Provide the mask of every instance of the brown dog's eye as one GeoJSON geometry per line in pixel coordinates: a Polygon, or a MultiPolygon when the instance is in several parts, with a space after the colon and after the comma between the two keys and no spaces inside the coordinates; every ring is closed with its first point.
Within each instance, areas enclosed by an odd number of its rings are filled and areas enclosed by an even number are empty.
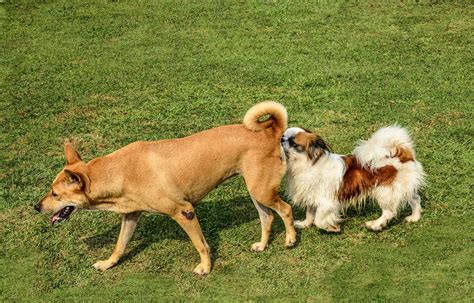
{"type": "Polygon", "coordinates": [[[51,193],[53,197],[57,197],[58,196],[57,193],[56,194],[53,190],[52,193],[51,193]]]}

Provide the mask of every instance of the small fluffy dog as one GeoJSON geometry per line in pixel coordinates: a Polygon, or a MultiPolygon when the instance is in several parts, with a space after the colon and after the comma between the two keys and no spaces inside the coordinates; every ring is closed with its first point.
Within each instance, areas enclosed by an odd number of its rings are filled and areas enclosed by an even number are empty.
{"type": "Polygon", "coordinates": [[[261,240],[251,246],[253,251],[263,251],[268,244],[273,216],[271,209],[275,210],[282,218],[286,229],[286,247],[292,247],[296,239],[291,206],[281,200],[278,194],[279,185],[286,169],[286,164],[280,143],[280,139],[287,126],[287,111],[281,104],[269,100],[256,105],[247,112],[242,124],[217,127],[184,138],[149,142],[134,142],[108,155],[94,159],[86,164],[70,144],[65,145],[66,165],[53,181],[51,190],[34,208],[40,212],[52,214],[51,223],[65,220],[78,209],[114,211],[123,215],[121,228],[115,249],[110,257],[93,265],[97,269],[103,271],[115,265],[122,256],[138,222],[141,212],[154,212],[168,215],[178,223],[186,232],[200,255],[201,262],[193,271],[198,275],[208,274],[211,269],[210,250],[203,235],[193,207],[213,189],[225,180],[238,174],[243,176],[252,200],[258,210],[262,229],[261,240]],[[266,121],[260,121],[261,116],[270,116],[266,121]]]}
{"type": "Polygon", "coordinates": [[[399,209],[406,201],[411,206],[412,214],[406,218],[406,222],[415,222],[419,220],[421,215],[420,197],[418,191],[424,182],[424,172],[421,164],[415,160],[415,154],[412,141],[406,129],[396,126],[390,126],[377,130],[369,140],[359,142],[352,155],[342,156],[331,152],[327,143],[319,136],[301,128],[290,128],[286,130],[281,141],[287,160],[287,191],[294,204],[306,208],[306,217],[304,221],[295,221],[295,228],[305,228],[313,225],[330,232],[339,232],[340,213],[348,206],[364,202],[369,197],[375,199],[382,210],[382,215],[377,220],[366,222],[366,227],[375,231],[381,231],[396,214],[399,209]]]}

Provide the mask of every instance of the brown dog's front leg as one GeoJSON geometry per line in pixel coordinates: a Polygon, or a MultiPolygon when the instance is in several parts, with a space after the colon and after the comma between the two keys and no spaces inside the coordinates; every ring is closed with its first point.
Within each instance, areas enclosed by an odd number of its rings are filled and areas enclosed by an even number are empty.
{"type": "Polygon", "coordinates": [[[191,204],[185,206],[187,207],[180,207],[172,217],[184,230],[187,234],[191,240],[196,249],[200,255],[201,263],[192,271],[196,274],[201,275],[205,275],[210,273],[211,267],[210,249],[203,235],[198,221],[193,208],[191,204]]]}
{"type": "Polygon", "coordinates": [[[141,214],[141,212],[132,212],[134,213],[124,214],[123,216],[120,233],[114,250],[111,256],[106,260],[96,262],[93,266],[96,270],[104,271],[113,266],[117,263],[122,256],[126,248],[126,247],[134,232],[141,214]]]}

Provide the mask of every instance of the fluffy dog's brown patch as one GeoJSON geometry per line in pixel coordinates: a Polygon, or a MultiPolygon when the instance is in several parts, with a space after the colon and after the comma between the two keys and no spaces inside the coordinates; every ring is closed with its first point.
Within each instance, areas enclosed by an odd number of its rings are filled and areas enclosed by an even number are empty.
{"type": "Polygon", "coordinates": [[[395,179],[397,172],[396,168],[391,165],[384,166],[375,170],[372,170],[361,166],[354,155],[342,156],[346,166],[346,171],[344,175],[342,185],[338,193],[338,198],[341,200],[349,200],[364,195],[377,184],[383,185],[392,183],[391,182],[395,179]]]}
{"type": "Polygon", "coordinates": [[[398,158],[401,163],[403,163],[414,160],[414,157],[411,151],[407,149],[401,147],[397,147],[393,156],[392,157],[398,158]]]}

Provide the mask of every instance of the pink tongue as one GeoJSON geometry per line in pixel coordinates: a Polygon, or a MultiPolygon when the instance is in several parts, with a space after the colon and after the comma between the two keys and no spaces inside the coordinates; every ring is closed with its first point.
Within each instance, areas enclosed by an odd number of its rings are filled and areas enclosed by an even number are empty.
{"type": "Polygon", "coordinates": [[[51,225],[53,225],[60,219],[59,214],[59,212],[55,214],[51,217],[51,225]]]}

